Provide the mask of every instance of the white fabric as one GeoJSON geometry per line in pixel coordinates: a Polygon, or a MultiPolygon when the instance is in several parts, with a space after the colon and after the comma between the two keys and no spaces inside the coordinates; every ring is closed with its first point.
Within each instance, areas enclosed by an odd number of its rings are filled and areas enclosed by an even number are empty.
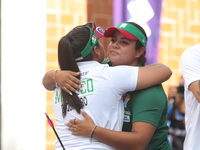
{"type": "MultiPolygon", "coordinates": [[[[95,61],[90,61],[86,62],[79,62],[78,65],[81,72],[81,80],[85,82],[83,89],[84,95],[79,92],[79,96],[87,105],[82,109],[85,111],[91,116],[97,126],[107,128],[113,130],[121,131],[123,122],[123,111],[124,111],[122,99],[121,99],[123,94],[129,91],[134,91],[136,87],[138,76],[138,67],[124,66],[110,67],[106,64],[101,64],[95,61]]],[[[58,98],[60,95],[60,88],[58,87],[54,90],[53,103],[54,111],[57,128],[57,130],[63,144],[67,150],[85,150],[83,149],[92,150],[109,150],[114,149],[94,139],[90,144],[90,138],[88,137],[74,136],[68,128],[64,123],[68,122],[68,120],[77,118],[78,119],[83,119],[83,116],[79,114],[74,110],[68,111],[66,117],[62,118],[61,102],[58,98]]],[[[62,150],[58,141],[56,144],[56,150],[62,150]]]]}
{"type": "Polygon", "coordinates": [[[186,136],[184,144],[184,150],[199,150],[200,148],[200,104],[189,89],[188,88],[188,87],[191,83],[195,81],[200,80],[200,44],[194,45],[196,46],[191,47],[184,51],[181,57],[181,64],[183,77],[185,81],[185,100],[186,110],[185,114],[186,128],[186,136]]]}

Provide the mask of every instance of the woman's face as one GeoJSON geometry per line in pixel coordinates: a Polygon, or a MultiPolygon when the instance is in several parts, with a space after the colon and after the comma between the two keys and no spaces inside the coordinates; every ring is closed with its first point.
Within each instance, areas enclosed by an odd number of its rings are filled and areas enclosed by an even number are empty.
{"type": "Polygon", "coordinates": [[[111,40],[108,46],[108,55],[110,60],[114,66],[120,65],[124,65],[137,66],[138,64],[138,59],[140,55],[139,54],[135,49],[136,41],[132,40],[130,40],[126,38],[118,31],[116,31],[111,38],[111,40]]]}

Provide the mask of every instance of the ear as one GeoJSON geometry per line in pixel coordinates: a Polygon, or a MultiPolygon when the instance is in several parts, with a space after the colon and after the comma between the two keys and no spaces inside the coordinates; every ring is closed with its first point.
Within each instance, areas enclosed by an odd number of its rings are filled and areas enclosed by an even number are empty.
{"type": "Polygon", "coordinates": [[[96,45],[93,50],[94,54],[98,56],[100,56],[101,55],[100,50],[96,45]]]}
{"type": "Polygon", "coordinates": [[[145,47],[140,48],[138,51],[135,52],[137,53],[136,56],[138,59],[145,51],[145,47]]]}

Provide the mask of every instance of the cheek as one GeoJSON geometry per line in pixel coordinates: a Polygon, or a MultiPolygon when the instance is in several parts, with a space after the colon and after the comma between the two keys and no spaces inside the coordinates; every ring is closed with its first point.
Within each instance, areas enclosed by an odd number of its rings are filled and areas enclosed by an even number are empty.
{"type": "Polygon", "coordinates": [[[123,61],[124,64],[130,64],[133,60],[134,62],[136,54],[134,50],[134,48],[133,50],[132,47],[129,48],[125,50],[121,51],[121,56],[120,54],[121,58],[120,57],[121,61],[123,61]]]}
{"type": "Polygon", "coordinates": [[[107,51],[110,52],[111,48],[111,44],[110,42],[107,48],[107,51]]]}
{"type": "Polygon", "coordinates": [[[133,49],[131,48],[127,48],[122,50],[121,51],[121,57],[125,58],[129,57],[133,57],[135,54],[133,49]]]}

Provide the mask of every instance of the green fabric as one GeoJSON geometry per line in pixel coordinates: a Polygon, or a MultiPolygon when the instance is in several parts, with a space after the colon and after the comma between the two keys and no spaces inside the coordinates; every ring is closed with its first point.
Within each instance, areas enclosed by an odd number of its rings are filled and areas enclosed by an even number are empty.
{"type": "Polygon", "coordinates": [[[145,36],[138,28],[133,25],[129,23],[123,22],[124,23],[119,23],[116,27],[120,29],[124,30],[130,33],[134,36],[141,42],[144,47],[146,47],[147,40],[145,36]]]}
{"type": "Polygon", "coordinates": [[[147,150],[172,150],[172,148],[168,140],[168,129],[166,117],[167,113],[167,100],[166,95],[162,87],[162,85],[158,85],[142,90],[140,90],[128,93],[130,98],[130,100],[125,101],[125,120],[123,127],[123,131],[126,131],[131,132],[132,127],[132,123],[139,121],[144,122],[146,122],[152,124],[157,127],[157,128],[151,140],[146,149],[147,150]]]}
{"type": "Polygon", "coordinates": [[[104,60],[100,63],[103,64],[108,64],[109,66],[113,66],[112,63],[111,63],[109,58],[104,58],[104,60]]]}

